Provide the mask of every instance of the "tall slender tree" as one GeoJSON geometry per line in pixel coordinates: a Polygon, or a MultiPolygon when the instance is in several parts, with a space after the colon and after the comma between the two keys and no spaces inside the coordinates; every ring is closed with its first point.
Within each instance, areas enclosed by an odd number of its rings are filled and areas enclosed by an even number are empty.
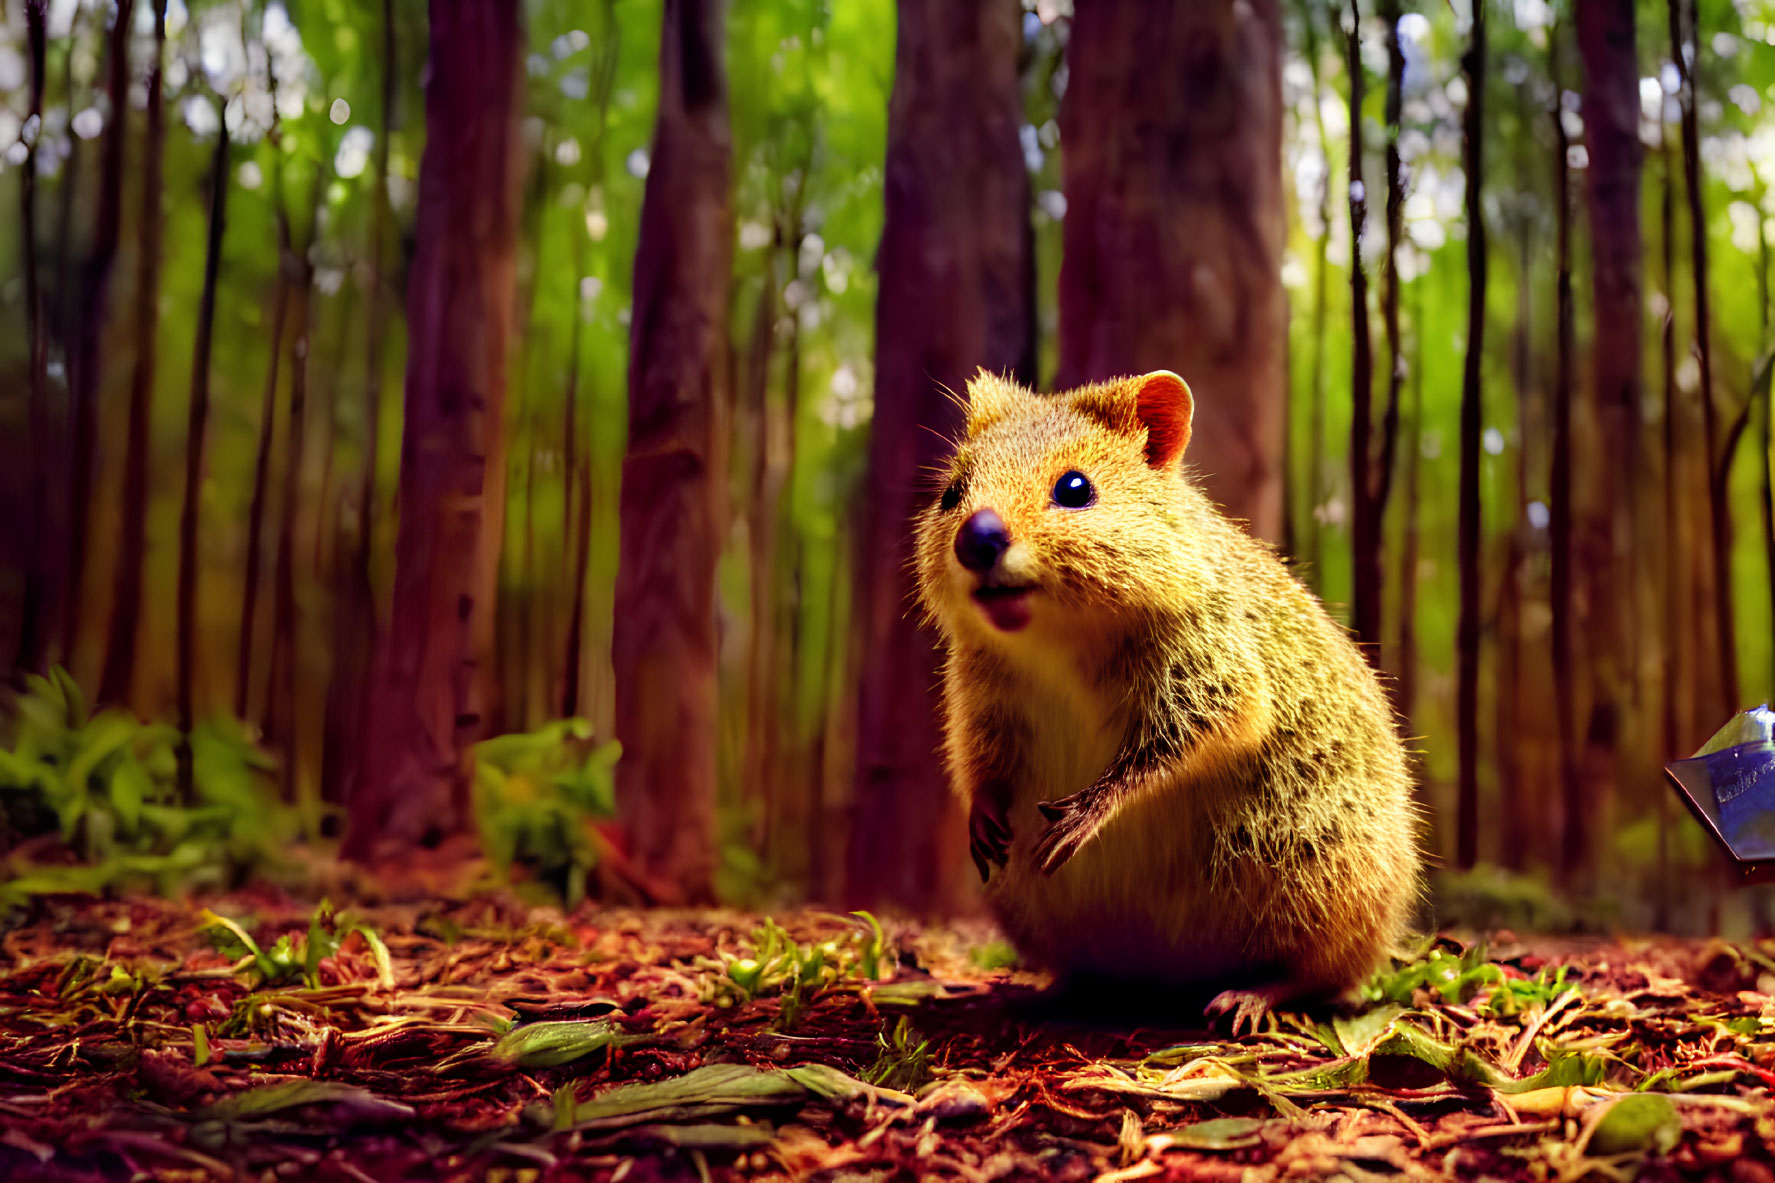
{"type": "MultiPolygon", "coordinates": [[[[1587,808],[1599,806],[1618,778],[1622,697],[1638,674],[1630,659],[1637,630],[1630,627],[1634,568],[1631,559],[1631,528],[1639,481],[1622,481],[1620,474],[1641,472],[1640,396],[1643,349],[1642,241],[1640,215],[1643,150],[1640,139],[1639,69],[1633,0],[1577,0],[1575,14],[1577,43],[1583,66],[1583,113],[1587,159],[1585,190],[1589,220],[1593,321],[1588,418],[1596,430],[1579,456],[1584,468],[1577,543],[1579,595],[1583,610],[1589,710],[1584,726],[1584,757],[1579,768],[1587,808]]],[[[1581,825],[1594,830],[1595,818],[1586,818],[1581,825]]]]}
{"type": "MultiPolygon", "coordinates": [[[[1675,173],[1664,119],[1661,113],[1659,151],[1660,280],[1665,309],[1660,325],[1660,343],[1662,402],[1663,516],[1662,583],[1665,683],[1662,696],[1662,745],[1666,753],[1680,754],[1692,733],[1693,690],[1690,671],[1694,663],[1681,641],[1691,610],[1692,577],[1688,568],[1689,550],[1681,528],[1681,447],[1675,323],[1676,298],[1675,173]]],[[[1667,919],[1669,892],[1663,885],[1668,882],[1670,867],[1668,833],[1661,798],[1658,858],[1659,881],[1658,906],[1662,918],[1667,919]]]]}
{"type": "Polygon", "coordinates": [[[81,307],[76,316],[68,366],[72,420],[72,454],[69,466],[70,519],[61,581],[60,648],[64,661],[71,658],[79,625],[85,579],[97,434],[101,339],[107,317],[110,278],[121,237],[123,181],[130,71],[129,46],[134,0],[118,0],[109,33],[107,91],[109,113],[102,140],[100,181],[92,240],[81,272],[81,307]]]}
{"type": "Polygon", "coordinates": [[[1298,0],[1304,36],[1304,48],[1312,82],[1314,125],[1323,167],[1315,200],[1320,231],[1314,243],[1314,287],[1311,326],[1308,486],[1307,509],[1314,522],[1307,530],[1302,555],[1305,576],[1317,590],[1323,590],[1322,556],[1325,525],[1320,519],[1320,507],[1328,495],[1330,452],[1325,431],[1326,333],[1328,318],[1328,253],[1331,236],[1332,182],[1330,163],[1330,140],[1323,115],[1319,18],[1320,4],[1315,0],[1298,0]]]}
{"type": "Polygon", "coordinates": [[[166,0],[154,0],[154,53],[147,78],[146,129],[137,238],[136,351],[129,407],[125,467],[120,504],[121,530],[103,671],[99,691],[100,701],[128,702],[133,680],[141,608],[152,426],[151,421],[159,321],[159,273],[164,222],[161,204],[165,132],[163,78],[166,32],[166,0]]]}
{"type": "Polygon", "coordinates": [[[1482,195],[1483,177],[1484,89],[1486,82],[1486,0],[1474,0],[1470,43],[1462,61],[1468,98],[1463,118],[1463,152],[1469,288],[1467,333],[1460,418],[1459,520],[1458,525],[1459,609],[1457,625],[1457,727],[1459,767],[1457,794],[1457,864],[1470,869],[1477,860],[1479,817],[1478,752],[1478,703],[1482,582],[1481,567],[1480,439],[1483,421],[1482,371],[1484,342],[1487,253],[1482,195]]]}
{"type": "Polygon", "coordinates": [[[231,183],[230,142],[225,100],[216,97],[217,135],[210,178],[210,204],[203,281],[197,318],[187,424],[185,482],[180,518],[176,626],[177,662],[176,679],[178,725],[181,733],[177,751],[177,782],[183,799],[189,803],[193,795],[193,759],[191,735],[195,720],[195,690],[198,523],[210,396],[210,365],[217,291],[223,243],[227,195],[231,183]]]}
{"type": "Polygon", "coordinates": [[[378,638],[351,796],[347,854],[360,858],[460,829],[468,822],[468,748],[482,731],[504,496],[503,411],[513,299],[518,205],[521,33],[518,6],[503,0],[433,0],[429,9],[429,80],[426,87],[426,144],[421,161],[415,251],[407,289],[409,336],[392,609],[378,638]]]}
{"type": "Polygon", "coordinates": [[[1587,858],[1585,792],[1578,775],[1579,678],[1573,578],[1575,508],[1573,502],[1573,374],[1575,335],[1571,255],[1569,141],[1565,121],[1559,48],[1562,30],[1556,26],[1550,35],[1549,70],[1554,86],[1550,114],[1554,148],[1553,173],[1556,234],[1555,253],[1556,315],[1553,448],[1551,471],[1551,592],[1554,686],[1562,810],[1560,875],[1567,883],[1582,875],[1587,858]]]}
{"type": "Polygon", "coordinates": [[[1280,276],[1284,226],[1281,163],[1281,25],[1277,0],[1202,0],[1157,6],[1138,0],[1096,0],[1078,7],[1067,48],[1068,80],[1060,111],[1066,208],[1061,265],[1058,384],[1062,387],[1124,373],[1167,367],[1185,376],[1197,394],[1191,457],[1213,498],[1261,538],[1280,538],[1285,305],[1280,276]]]}
{"type": "Polygon", "coordinates": [[[1670,51],[1678,74],[1682,156],[1690,226],[1691,273],[1696,357],[1698,361],[1709,512],[1713,626],[1718,665],[1715,708],[1723,719],[1738,710],[1737,652],[1731,576],[1732,529],[1728,485],[1730,451],[1714,395],[1705,200],[1702,187],[1701,154],[1695,71],[1699,61],[1700,34],[1694,0],[1668,0],[1670,51]]]}
{"type": "MultiPolygon", "coordinates": [[[[1352,265],[1352,300],[1360,299],[1354,314],[1354,407],[1349,456],[1352,485],[1353,624],[1372,661],[1380,662],[1383,621],[1385,519],[1394,475],[1405,364],[1400,344],[1400,282],[1397,253],[1403,234],[1404,181],[1399,144],[1405,59],[1399,36],[1400,8],[1399,0],[1382,0],[1379,11],[1385,31],[1389,65],[1384,109],[1387,129],[1385,217],[1386,233],[1382,294],[1383,324],[1388,346],[1387,396],[1376,440],[1370,404],[1373,368],[1366,301],[1366,282],[1360,257],[1360,227],[1353,227],[1352,265]]],[[[1351,219],[1367,216],[1357,158],[1360,148],[1360,14],[1355,0],[1351,0],[1350,62],[1352,103],[1351,219]]]]}
{"type": "MultiPolygon", "coordinates": [[[[50,412],[47,385],[47,336],[38,261],[36,207],[38,138],[28,140],[19,184],[21,249],[25,286],[28,386],[30,520],[20,612],[20,632],[13,662],[15,668],[35,668],[41,661],[48,572],[43,561],[45,541],[50,534],[47,491],[53,470],[50,465],[50,412]]],[[[30,116],[41,124],[46,78],[47,45],[45,0],[26,0],[27,50],[29,62],[30,116]]]]}
{"type": "Polygon", "coordinates": [[[1349,25],[1345,34],[1350,126],[1347,194],[1350,224],[1351,372],[1352,407],[1347,456],[1351,480],[1352,615],[1357,639],[1372,660],[1378,660],[1374,646],[1380,624],[1381,524],[1373,506],[1372,453],[1373,350],[1366,266],[1362,253],[1367,220],[1367,190],[1363,175],[1365,74],[1361,53],[1361,14],[1358,0],[1349,0],[1349,25]]]}
{"type": "Polygon", "coordinates": [[[282,187],[282,168],[274,164],[272,182],[274,209],[276,263],[267,373],[264,385],[252,488],[248,508],[246,549],[234,695],[234,713],[242,719],[249,719],[252,663],[256,630],[258,597],[263,546],[263,531],[275,434],[277,391],[292,281],[291,271],[296,268],[288,214],[282,187]]]}
{"type": "Polygon", "coordinates": [[[660,56],[660,97],[635,263],[630,343],[629,434],[622,475],[619,552],[612,654],[616,686],[616,731],[624,751],[616,772],[617,801],[639,871],[662,894],[698,900],[710,895],[714,862],[715,746],[715,569],[720,543],[718,500],[725,480],[716,429],[726,378],[725,326],[732,254],[731,153],[723,59],[723,0],[665,0],[660,56]]]}
{"type": "Polygon", "coordinates": [[[853,820],[844,894],[855,903],[890,903],[918,911],[951,900],[962,826],[953,816],[938,756],[936,641],[911,608],[911,520],[933,494],[928,472],[961,427],[962,408],[953,398],[977,366],[1033,380],[1033,281],[1028,176],[1018,138],[1022,108],[1018,71],[1020,9],[1013,0],[957,5],[944,0],[901,0],[891,102],[876,316],[877,374],[857,581],[863,642],[853,820]],[[957,839],[945,844],[932,834],[939,823],[957,839]]]}

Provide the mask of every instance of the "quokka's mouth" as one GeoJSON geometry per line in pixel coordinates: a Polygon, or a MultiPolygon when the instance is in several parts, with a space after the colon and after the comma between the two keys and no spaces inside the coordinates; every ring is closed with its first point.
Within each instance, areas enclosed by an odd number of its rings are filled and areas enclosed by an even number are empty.
{"type": "Polygon", "coordinates": [[[1033,585],[1011,586],[988,585],[979,587],[972,593],[974,601],[978,604],[995,627],[1004,632],[1018,631],[1029,623],[1030,615],[1028,600],[1034,589],[1033,585]]]}

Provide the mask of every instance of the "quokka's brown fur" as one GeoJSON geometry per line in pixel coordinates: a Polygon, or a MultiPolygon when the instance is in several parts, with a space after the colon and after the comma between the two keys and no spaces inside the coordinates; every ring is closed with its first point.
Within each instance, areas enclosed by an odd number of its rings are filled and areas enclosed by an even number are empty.
{"type": "Polygon", "coordinates": [[[1348,635],[1268,548],[1223,516],[1186,474],[1179,458],[1188,438],[1193,397],[1178,376],[1163,372],[1042,396],[982,371],[969,385],[968,427],[945,476],[946,493],[917,519],[918,583],[923,606],[944,636],[945,752],[955,790],[970,810],[970,827],[989,902],[1022,954],[1059,974],[1261,986],[1263,1004],[1342,991],[1365,977],[1403,934],[1421,890],[1417,827],[1406,758],[1383,687],[1348,635]],[[985,573],[958,560],[957,530],[986,507],[1002,518],[1009,546],[985,573]],[[1005,629],[974,595],[981,588],[1027,588],[1025,624],[1005,629]],[[1063,508],[1053,497],[1057,480],[1074,470],[1090,480],[1096,500],[1086,508],[1063,508]]]}

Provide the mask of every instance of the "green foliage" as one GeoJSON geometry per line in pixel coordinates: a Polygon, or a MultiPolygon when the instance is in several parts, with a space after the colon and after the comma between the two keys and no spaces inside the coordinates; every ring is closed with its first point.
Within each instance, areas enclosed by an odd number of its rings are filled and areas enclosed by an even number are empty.
{"type": "Polygon", "coordinates": [[[297,828],[294,814],[276,799],[273,761],[235,720],[202,722],[192,733],[193,801],[180,802],[177,780],[178,732],[169,726],[144,722],[114,707],[91,713],[85,696],[66,671],[56,666],[48,678],[31,675],[15,704],[8,746],[0,749],[0,835],[10,844],[51,835],[87,865],[82,867],[11,862],[11,878],[0,890],[0,902],[13,903],[43,891],[100,891],[122,880],[148,876],[165,891],[181,884],[234,882],[248,870],[275,862],[297,828]]]}
{"type": "Polygon", "coordinates": [[[205,927],[214,931],[219,946],[243,957],[243,968],[252,970],[255,988],[277,987],[299,980],[309,990],[320,989],[319,962],[336,954],[348,937],[355,933],[363,937],[377,964],[379,981],[386,989],[393,986],[391,959],[386,945],[372,928],[346,914],[335,915],[330,901],[322,900],[311,916],[306,936],[282,933],[270,949],[263,949],[239,922],[204,909],[205,927]]]}
{"type": "Polygon", "coordinates": [[[880,1051],[876,1062],[863,1074],[862,1079],[869,1084],[908,1093],[915,1092],[930,1080],[932,1059],[929,1041],[918,1037],[907,1016],[902,1015],[895,1024],[891,1037],[878,1033],[877,1040],[880,1051]]]}
{"type": "Polygon", "coordinates": [[[586,875],[597,862],[598,848],[592,824],[615,817],[613,769],[621,751],[617,742],[593,743],[591,724],[583,718],[559,720],[532,732],[508,734],[483,741],[475,746],[475,812],[485,852],[501,875],[510,877],[513,867],[523,867],[533,880],[548,885],[572,907],[584,897],[586,875]]]}
{"type": "Polygon", "coordinates": [[[855,912],[856,926],[852,933],[818,942],[799,943],[780,925],[768,916],[752,936],[753,951],[744,956],[721,952],[718,959],[699,958],[696,965],[704,970],[703,997],[719,1006],[732,1006],[769,996],[781,998],[778,1022],[783,1029],[794,1027],[809,1007],[823,995],[879,980],[884,966],[891,961],[885,935],[877,919],[868,912],[855,912]]]}
{"type": "Polygon", "coordinates": [[[1005,940],[995,940],[969,950],[969,959],[978,968],[989,971],[1012,968],[1019,964],[1019,957],[1015,947],[1005,940]]]}
{"type": "Polygon", "coordinates": [[[1667,1096],[1651,1094],[1630,1094],[1614,1101],[1592,1131],[1586,1148],[1594,1155],[1636,1154],[1648,1153],[1667,1154],[1675,1147],[1682,1134],[1682,1123],[1673,1102],[1667,1096]]]}
{"type": "Polygon", "coordinates": [[[1502,979],[1497,982],[1487,1002],[1487,1008],[1493,1015],[1502,1016],[1515,1015],[1537,1007],[1544,1009],[1562,994],[1577,991],[1577,984],[1566,981],[1567,966],[1545,966],[1530,979],[1502,979]]]}
{"type": "Polygon", "coordinates": [[[1483,946],[1475,945],[1458,954],[1438,945],[1431,948],[1420,958],[1379,971],[1361,989],[1362,997],[1367,1001],[1409,1004],[1419,989],[1434,990],[1444,1001],[1465,1003],[1486,986],[1503,980],[1503,974],[1496,965],[1487,962],[1483,946]]]}
{"type": "Polygon", "coordinates": [[[498,1040],[490,1054],[496,1059],[526,1070],[566,1065],[607,1047],[620,1046],[627,1041],[620,1030],[606,1019],[585,1021],[546,1021],[527,1024],[513,1029],[498,1040]]]}

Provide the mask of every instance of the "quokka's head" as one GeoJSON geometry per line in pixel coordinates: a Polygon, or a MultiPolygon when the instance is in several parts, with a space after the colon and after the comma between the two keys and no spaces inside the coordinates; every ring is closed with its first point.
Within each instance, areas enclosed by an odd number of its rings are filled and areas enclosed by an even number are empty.
{"type": "Polygon", "coordinates": [[[918,582],[924,607],[948,637],[1003,647],[1064,644],[1152,605],[1180,581],[1184,525],[1190,499],[1200,497],[1184,475],[1181,458],[1191,433],[1193,397],[1186,383],[1173,372],[1159,371],[1050,395],[1035,394],[1012,381],[982,371],[969,383],[966,434],[938,476],[942,493],[919,516],[915,527],[918,582]]]}

